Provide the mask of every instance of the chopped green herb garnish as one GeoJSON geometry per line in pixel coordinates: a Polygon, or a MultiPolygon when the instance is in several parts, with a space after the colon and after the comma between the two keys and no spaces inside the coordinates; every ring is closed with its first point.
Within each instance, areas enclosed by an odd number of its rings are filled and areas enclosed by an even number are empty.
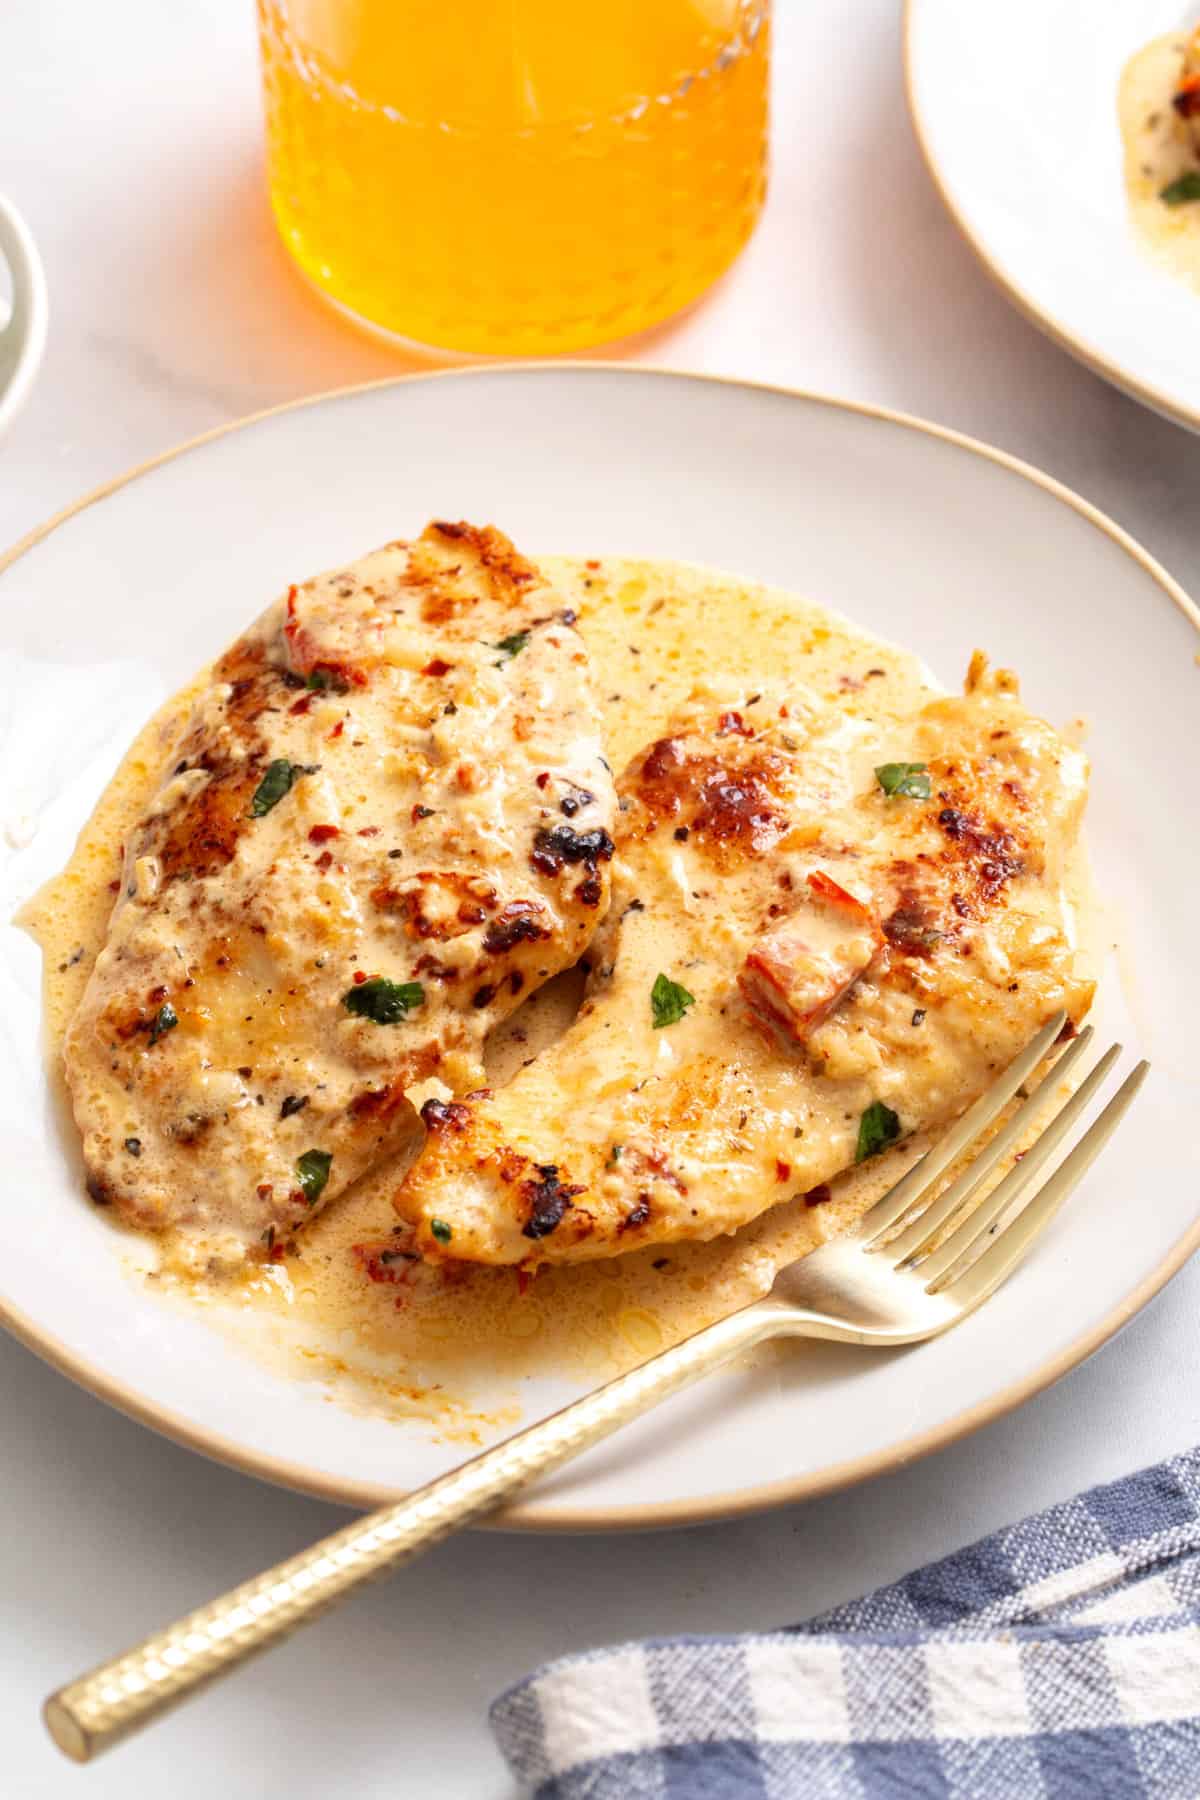
{"type": "Polygon", "coordinates": [[[898,1114],[881,1101],[876,1100],[860,1116],[855,1161],[859,1163],[879,1153],[900,1135],[900,1122],[898,1114]]]}
{"type": "Polygon", "coordinates": [[[333,1158],[331,1153],[311,1148],[297,1159],[295,1166],[299,1186],[307,1204],[311,1207],[321,1195],[328,1181],[333,1158]]]}
{"type": "Polygon", "coordinates": [[[423,984],[417,982],[397,983],[383,977],[375,977],[353,987],[342,996],[342,1005],[352,1014],[370,1019],[382,1025],[403,1021],[411,1010],[423,1004],[425,996],[423,984]]]}
{"type": "Polygon", "coordinates": [[[430,1227],[432,1234],[437,1241],[444,1244],[449,1242],[452,1237],[452,1229],[450,1225],[439,1217],[431,1218],[430,1227]]]}
{"type": "Polygon", "coordinates": [[[1161,190],[1159,197],[1167,205],[1172,207],[1189,202],[1200,201],[1200,170],[1189,170],[1161,190]]]}
{"type": "Polygon", "coordinates": [[[502,660],[493,666],[502,667],[504,663],[512,659],[525,648],[529,640],[530,632],[527,630],[509,635],[490,646],[502,652],[502,660]]]}
{"type": "Polygon", "coordinates": [[[298,776],[310,771],[302,766],[292,764],[288,759],[276,759],[269,764],[252,798],[250,812],[252,817],[261,817],[269,813],[290,790],[298,776]]]}
{"type": "Polygon", "coordinates": [[[148,1043],[152,1046],[166,1033],[177,1026],[178,1018],[173,1006],[169,1000],[160,1006],[152,1021],[148,1043]]]}
{"type": "Polygon", "coordinates": [[[875,777],[884,794],[890,797],[901,796],[928,800],[931,795],[931,782],[924,763],[890,763],[874,768],[875,777]]]}
{"type": "Polygon", "coordinates": [[[660,972],[656,978],[651,991],[651,1001],[654,1028],[658,1029],[672,1025],[682,1019],[688,1007],[695,1003],[695,997],[684,987],[660,972]]]}
{"type": "Polygon", "coordinates": [[[308,675],[305,684],[307,689],[315,691],[330,691],[340,694],[348,692],[348,684],[345,678],[339,671],[316,666],[308,675]]]}
{"type": "Polygon", "coordinates": [[[623,1144],[617,1143],[611,1147],[606,1163],[606,1167],[615,1167],[620,1161],[622,1157],[624,1148],[623,1144]]]}

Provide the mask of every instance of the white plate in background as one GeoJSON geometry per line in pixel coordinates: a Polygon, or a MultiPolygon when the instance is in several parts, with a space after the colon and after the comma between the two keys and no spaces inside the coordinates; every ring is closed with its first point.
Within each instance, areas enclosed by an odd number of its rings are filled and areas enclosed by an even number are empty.
{"type": "MultiPolygon", "coordinates": [[[[764,1372],[730,1371],[681,1396],[539,1488],[504,1521],[543,1529],[653,1525],[716,1517],[804,1496],[888,1468],[978,1426],[1055,1379],[1127,1321],[1200,1242],[1200,1084],[1194,1042],[1200,983],[1194,940],[1200,849],[1194,825],[1200,616],[1167,575],[1119,529],[1043,475],[966,439],[889,413],[736,382],[608,365],[492,367],[407,379],[322,397],[208,435],[93,495],[23,543],[0,568],[0,797],[29,821],[0,846],[2,918],[60,866],[120,754],[151,708],[229,641],[284,583],[446,515],[496,521],[526,550],[690,559],[800,591],[921,654],[946,686],[957,685],[976,644],[1021,672],[1029,704],[1058,723],[1085,715],[1094,770],[1089,833],[1099,886],[1124,926],[1125,968],[1107,981],[1099,1026],[1154,1062],[1140,1101],[1034,1256],[988,1306],[947,1337],[897,1353],[803,1344],[764,1372]]],[[[76,1148],[40,1062],[40,954],[23,932],[0,927],[0,1321],[86,1387],[174,1437],[266,1478],[353,1503],[377,1503],[444,1470],[464,1454],[420,1425],[358,1416],[251,1359],[196,1315],[160,1304],[121,1269],[125,1242],[82,1197],[76,1148]]],[[[572,1396],[572,1382],[549,1372],[520,1394],[530,1419],[572,1396]]]]}
{"type": "Polygon", "coordinates": [[[1155,262],[1136,235],[1127,204],[1117,104],[1120,76],[1129,58],[1151,40],[1200,20],[1200,5],[1181,0],[1011,0],[986,8],[956,0],[906,0],[905,53],[910,111],[926,161],[950,213],[986,268],[1015,304],[1062,346],[1125,391],[1178,422],[1200,432],[1200,292],[1155,262]]]}

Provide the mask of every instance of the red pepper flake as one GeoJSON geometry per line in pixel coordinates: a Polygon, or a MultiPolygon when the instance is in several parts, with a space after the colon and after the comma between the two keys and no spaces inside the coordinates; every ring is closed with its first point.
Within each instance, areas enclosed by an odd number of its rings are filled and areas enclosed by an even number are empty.
{"type": "Polygon", "coordinates": [[[360,828],[357,833],[361,837],[367,838],[376,836],[380,834],[380,828],[376,827],[368,827],[366,828],[360,828]]]}
{"type": "Polygon", "coordinates": [[[273,1193],[273,1184],[269,1183],[262,1183],[257,1186],[256,1190],[257,1196],[261,1199],[267,1199],[271,1197],[273,1193]]]}
{"type": "Polygon", "coordinates": [[[777,1182],[785,1182],[790,1178],[791,1170],[791,1165],[784,1161],[777,1159],[775,1164],[776,1178],[777,1182]]]}
{"type": "Polygon", "coordinates": [[[434,658],[420,671],[424,675],[436,678],[444,677],[455,665],[447,662],[440,658],[434,658]]]}
{"type": "Polygon", "coordinates": [[[316,860],[315,867],[322,871],[328,870],[332,864],[333,859],[332,854],[329,850],[325,850],[316,860]]]}
{"type": "Polygon", "coordinates": [[[805,1194],[804,1199],[806,1206],[813,1207],[826,1203],[832,1198],[831,1188],[826,1184],[819,1184],[805,1194]]]}
{"type": "Polygon", "coordinates": [[[534,1278],[534,1272],[524,1268],[519,1268],[516,1272],[518,1294],[522,1296],[526,1293],[534,1278]]]}
{"type": "Polygon", "coordinates": [[[600,560],[595,559],[590,559],[586,561],[585,566],[590,570],[598,570],[601,566],[600,560]]]}
{"type": "Polygon", "coordinates": [[[284,1262],[286,1253],[285,1246],[281,1243],[277,1242],[270,1249],[267,1260],[274,1262],[284,1262]]]}
{"type": "Polygon", "coordinates": [[[340,737],[344,730],[345,721],[343,719],[338,721],[327,735],[329,739],[336,739],[340,737]]]}
{"type": "Polygon", "coordinates": [[[365,983],[367,979],[366,973],[360,971],[355,971],[353,978],[354,985],[359,985],[365,983]]]}
{"type": "Polygon", "coordinates": [[[746,725],[740,713],[736,711],[728,711],[721,714],[718,721],[717,736],[722,737],[734,734],[750,739],[754,734],[752,729],[746,725]]]}
{"type": "Polygon", "coordinates": [[[550,775],[548,771],[542,771],[536,778],[536,784],[538,788],[543,790],[548,786],[550,779],[550,775]]]}
{"type": "MultiPolygon", "coordinates": [[[[401,1247],[394,1237],[382,1243],[365,1243],[352,1245],[352,1252],[371,1282],[407,1286],[413,1270],[420,1260],[415,1253],[401,1247]]],[[[402,1298],[395,1301],[398,1307],[405,1303],[402,1298]]]]}
{"type": "Polygon", "coordinates": [[[1182,79],[1172,99],[1172,104],[1175,110],[1182,118],[1189,119],[1200,111],[1200,75],[1189,75],[1182,79]]]}
{"type": "Polygon", "coordinates": [[[288,710],[290,715],[302,715],[309,711],[311,704],[311,696],[304,695],[292,704],[288,710]]]}
{"type": "Polygon", "coordinates": [[[309,841],[316,844],[324,843],[339,836],[340,828],[330,824],[313,825],[308,834],[309,841]]]}
{"type": "Polygon", "coordinates": [[[108,885],[110,893],[118,893],[120,890],[121,884],[119,879],[111,881],[108,885]]]}

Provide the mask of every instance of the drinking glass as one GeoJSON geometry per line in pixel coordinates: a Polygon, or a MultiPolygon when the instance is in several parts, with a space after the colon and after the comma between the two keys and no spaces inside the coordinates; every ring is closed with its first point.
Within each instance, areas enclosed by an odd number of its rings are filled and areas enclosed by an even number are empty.
{"type": "Polygon", "coordinates": [[[561,353],[639,331],[688,306],[732,263],[753,230],[765,194],[770,0],[259,0],[271,202],[284,242],[310,283],[354,320],[392,336],[472,353],[561,353]]]}

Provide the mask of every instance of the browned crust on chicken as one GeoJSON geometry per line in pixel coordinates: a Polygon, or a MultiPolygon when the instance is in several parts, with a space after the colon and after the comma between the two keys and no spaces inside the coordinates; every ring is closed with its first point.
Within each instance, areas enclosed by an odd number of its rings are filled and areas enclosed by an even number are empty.
{"type": "Polygon", "coordinates": [[[871,764],[890,759],[845,735],[844,720],[797,694],[694,703],[632,763],[619,783],[616,884],[611,919],[593,949],[588,999],[572,1031],[502,1091],[463,1103],[448,1130],[433,1130],[395,1200],[426,1255],[532,1266],[731,1230],[780,1200],[818,1189],[855,1158],[859,1118],[877,1099],[897,1113],[904,1132],[940,1125],[958,1113],[1060,1006],[1077,1022],[1090,1004],[1091,985],[1075,978],[1056,887],[1084,805],[1085,761],[1019,705],[1012,676],[974,662],[963,699],[932,700],[911,721],[903,750],[928,783],[913,796],[890,797],[871,764]],[[660,1019],[649,1004],[657,971],[684,994],[660,1019]],[[550,1180],[553,1205],[534,1230],[536,1181],[550,1180]]]}
{"type": "Polygon", "coordinates": [[[582,644],[558,595],[495,528],[442,523],[351,565],[294,586],[220,659],[126,852],[109,935],[67,1039],[66,1064],[93,1194],[141,1228],[175,1228],[224,1259],[290,1236],[314,1211],[417,1128],[407,1090],[435,1073],[453,1090],[478,1086],[483,1038],[523,997],[584,952],[608,900],[613,802],[582,644]],[[587,852],[546,860],[542,844],[564,831],[587,852]]]}

